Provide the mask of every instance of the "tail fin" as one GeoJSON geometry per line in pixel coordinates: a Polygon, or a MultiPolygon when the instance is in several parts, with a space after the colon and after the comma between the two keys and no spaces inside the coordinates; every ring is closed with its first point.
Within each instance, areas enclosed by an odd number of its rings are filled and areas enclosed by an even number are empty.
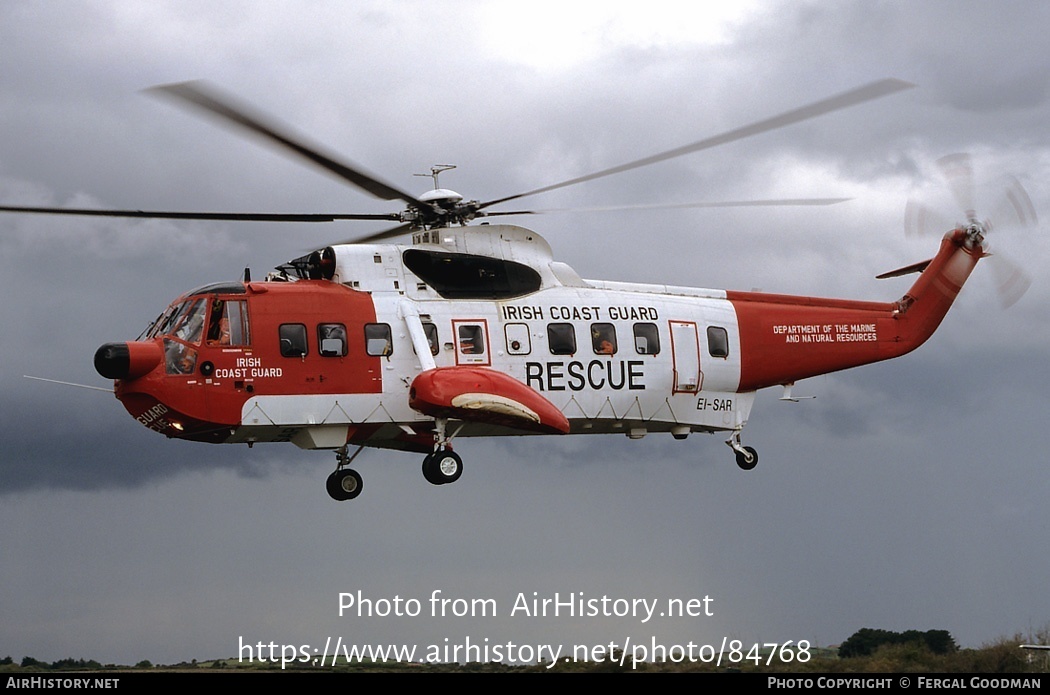
{"type": "Polygon", "coordinates": [[[983,239],[979,234],[975,236],[960,228],[945,234],[938,254],[928,264],[908,292],[897,302],[898,308],[894,316],[899,327],[895,340],[900,343],[901,349],[897,354],[903,354],[916,348],[928,339],[940,324],[979,259],[986,255],[981,245],[983,239]]]}

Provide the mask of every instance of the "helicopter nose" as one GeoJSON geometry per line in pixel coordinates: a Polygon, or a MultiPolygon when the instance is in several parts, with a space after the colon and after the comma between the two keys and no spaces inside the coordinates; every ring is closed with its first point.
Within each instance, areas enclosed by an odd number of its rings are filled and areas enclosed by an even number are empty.
{"type": "Polygon", "coordinates": [[[136,379],[149,373],[160,363],[163,355],[161,348],[156,342],[141,342],[106,343],[96,351],[94,358],[94,365],[98,373],[105,378],[112,379],[136,379]]]}

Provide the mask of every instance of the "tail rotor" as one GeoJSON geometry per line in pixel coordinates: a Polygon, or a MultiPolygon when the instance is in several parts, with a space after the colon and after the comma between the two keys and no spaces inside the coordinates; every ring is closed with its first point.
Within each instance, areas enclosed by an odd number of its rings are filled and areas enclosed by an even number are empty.
{"type": "Polygon", "coordinates": [[[979,243],[988,256],[1002,305],[1005,309],[1017,302],[1030,286],[1031,278],[1019,265],[999,252],[989,254],[988,233],[994,229],[997,235],[1005,230],[1031,228],[1035,226],[1037,217],[1030,198],[1021,183],[1014,176],[1006,176],[994,184],[980,186],[981,192],[990,191],[990,195],[978,196],[971,156],[967,154],[953,154],[940,159],[937,163],[955,208],[944,200],[930,203],[929,198],[909,200],[905,212],[905,231],[908,236],[940,236],[953,227],[967,231],[974,243],[979,243]],[[990,216],[982,220],[977,215],[979,198],[990,203],[985,209],[990,212],[990,216]]]}

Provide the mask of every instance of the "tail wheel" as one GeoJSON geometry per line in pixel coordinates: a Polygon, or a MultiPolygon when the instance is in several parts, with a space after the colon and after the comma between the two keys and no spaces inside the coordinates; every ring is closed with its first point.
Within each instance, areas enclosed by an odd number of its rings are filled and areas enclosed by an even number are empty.
{"type": "Polygon", "coordinates": [[[743,452],[739,451],[736,452],[736,461],[738,466],[743,470],[752,470],[757,466],[758,460],[758,456],[757,452],[753,447],[745,446],[743,452]]]}

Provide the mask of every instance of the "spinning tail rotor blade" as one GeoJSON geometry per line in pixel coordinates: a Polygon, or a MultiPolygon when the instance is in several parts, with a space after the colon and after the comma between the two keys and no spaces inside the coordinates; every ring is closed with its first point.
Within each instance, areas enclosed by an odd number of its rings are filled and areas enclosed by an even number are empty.
{"type": "Polygon", "coordinates": [[[909,200],[906,206],[905,215],[905,232],[907,236],[941,236],[949,229],[953,228],[957,222],[953,217],[946,215],[935,207],[916,200],[909,200]]]}
{"type": "MultiPolygon", "coordinates": [[[[989,221],[994,227],[996,232],[1032,228],[1037,224],[1037,216],[1031,200],[1021,183],[1013,175],[1006,175],[1003,180],[998,199],[992,206],[989,221]]],[[[997,287],[1002,307],[1008,308],[1018,301],[1030,287],[1032,279],[1022,266],[997,250],[990,258],[992,271],[997,287]]]]}
{"type": "Polygon", "coordinates": [[[947,189],[964,216],[960,221],[958,212],[945,211],[946,205],[929,204],[919,200],[909,200],[905,211],[905,230],[908,235],[941,235],[955,227],[976,226],[981,234],[981,246],[989,257],[989,264],[995,281],[1002,306],[1007,308],[1017,302],[1031,285],[1031,277],[1022,267],[999,251],[992,252],[986,236],[1014,228],[1029,228],[1036,224],[1037,216],[1030,198],[1021,183],[1014,176],[1007,176],[994,185],[995,202],[987,208],[990,216],[982,220],[977,215],[978,188],[970,154],[952,154],[937,161],[947,189]]]}
{"type": "Polygon", "coordinates": [[[974,217],[976,208],[973,169],[970,155],[965,153],[943,156],[937,163],[948,186],[957,203],[968,219],[974,217]]]}
{"type": "Polygon", "coordinates": [[[999,199],[991,209],[992,217],[989,218],[999,227],[1006,225],[1022,227],[1034,227],[1037,223],[1037,216],[1031,200],[1026,191],[1016,177],[1009,175],[1005,177],[999,199]]]}
{"type": "Polygon", "coordinates": [[[995,254],[989,258],[992,271],[997,288],[1001,304],[1004,309],[1013,305],[1026,293],[1031,284],[1031,277],[1016,263],[1000,254],[995,254]]]}

